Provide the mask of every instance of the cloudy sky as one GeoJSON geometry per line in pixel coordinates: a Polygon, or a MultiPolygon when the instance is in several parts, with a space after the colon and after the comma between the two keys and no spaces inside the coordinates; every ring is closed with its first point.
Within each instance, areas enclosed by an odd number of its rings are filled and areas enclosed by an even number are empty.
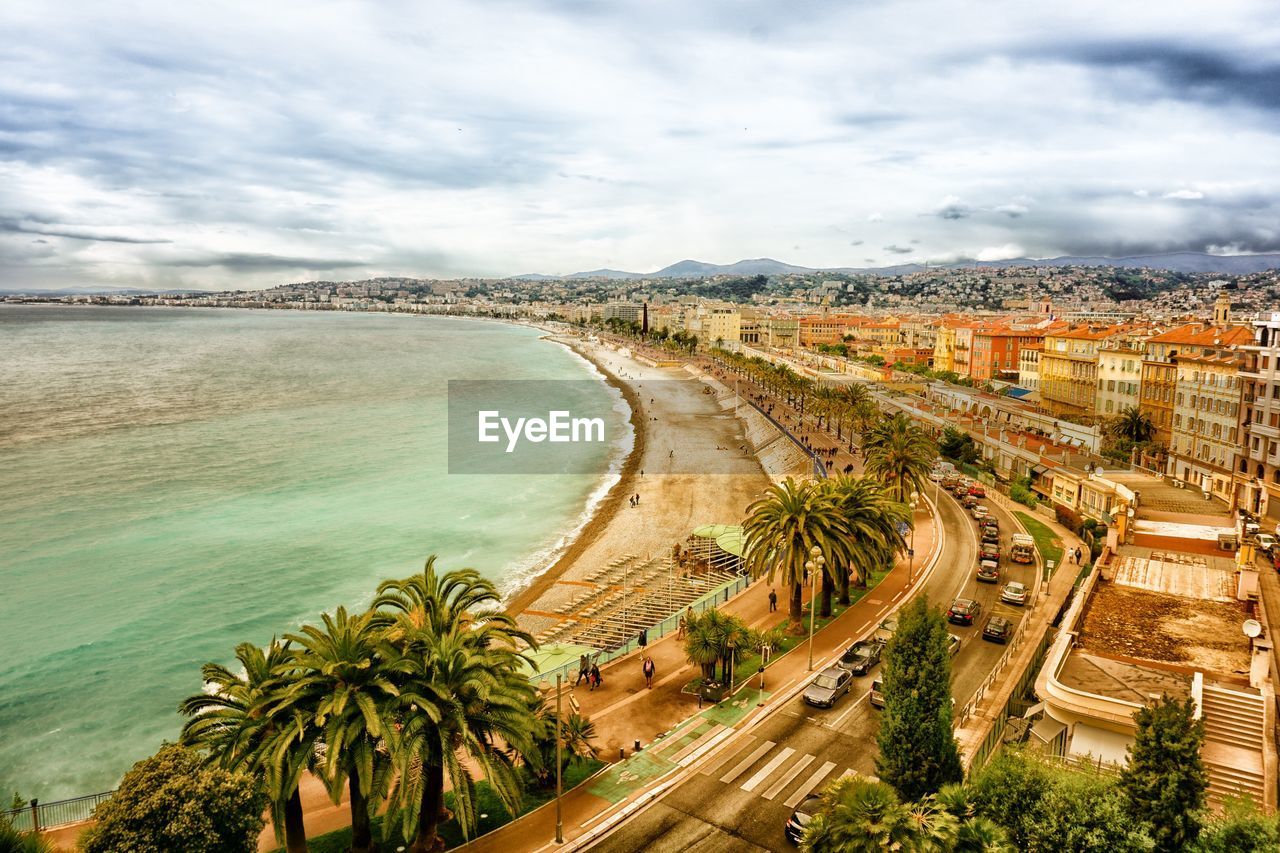
{"type": "Polygon", "coordinates": [[[647,272],[686,257],[720,263],[764,255],[807,266],[876,266],[908,261],[1191,250],[1231,253],[1280,250],[1280,19],[1273,0],[1163,3],[1012,3],[703,0],[391,2],[115,3],[6,0],[0,17],[0,288],[94,285],[219,288],[384,274],[447,277],[571,272],[600,266],[647,272]]]}

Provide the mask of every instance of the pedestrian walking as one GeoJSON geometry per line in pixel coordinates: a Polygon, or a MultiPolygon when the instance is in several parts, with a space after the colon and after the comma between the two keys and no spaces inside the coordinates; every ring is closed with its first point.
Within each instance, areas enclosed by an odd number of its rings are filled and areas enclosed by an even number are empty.
{"type": "Polygon", "coordinates": [[[598,664],[592,663],[589,675],[589,680],[590,690],[593,691],[602,684],[602,678],[598,664]]]}
{"type": "Polygon", "coordinates": [[[681,615],[678,621],[677,639],[683,639],[686,631],[687,625],[685,617],[681,615]]]}
{"type": "Polygon", "coordinates": [[[1070,550],[1067,552],[1068,562],[1074,564],[1075,560],[1075,555],[1074,551],[1070,550]]]}
{"type": "Polygon", "coordinates": [[[578,676],[574,686],[576,688],[581,682],[586,677],[589,681],[590,663],[588,655],[584,654],[580,656],[578,676]]]}
{"type": "Polygon", "coordinates": [[[1075,555],[1076,563],[1079,564],[1081,563],[1082,553],[1078,546],[1075,550],[1075,555]]]}
{"type": "Polygon", "coordinates": [[[650,656],[645,656],[642,667],[646,683],[646,688],[651,689],[653,685],[652,683],[656,668],[654,662],[650,656]]]}
{"type": "Polygon", "coordinates": [[[638,492],[634,497],[635,505],[638,505],[640,502],[640,496],[638,492]]]}
{"type": "Polygon", "coordinates": [[[634,497],[630,497],[629,500],[629,505],[634,508],[635,504],[635,500],[634,497]]]}
{"type": "Polygon", "coordinates": [[[775,589],[771,588],[768,595],[769,607],[769,611],[773,612],[777,610],[777,594],[775,589]]]}

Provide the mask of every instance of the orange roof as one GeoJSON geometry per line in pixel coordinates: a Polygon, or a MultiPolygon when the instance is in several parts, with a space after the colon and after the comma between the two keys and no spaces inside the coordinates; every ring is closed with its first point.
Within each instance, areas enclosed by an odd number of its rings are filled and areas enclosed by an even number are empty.
{"type": "Polygon", "coordinates": [[[1192,345],[1209,347],[1216,346],[1234,346],[1252,343],[1253,335],[1248,327],[1239,325],[1229,326],[1214,326],[1201,323],[1191,323],[1150,338],[1148,343],[1166,343],[1182,345],[1192,345]]]}

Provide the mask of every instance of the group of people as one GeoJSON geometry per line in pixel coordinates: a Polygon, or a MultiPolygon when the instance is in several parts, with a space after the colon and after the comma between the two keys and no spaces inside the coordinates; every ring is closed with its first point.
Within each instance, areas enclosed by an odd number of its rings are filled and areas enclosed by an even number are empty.
{"type": "Polygon", "coordinates": [[[1078,547],[1073,550],[1067,550],[1068,561],[1075,564],[1081,564],[1082,553],[1081,549],[1078,547]]]}
{"type": "Polygon", "coordinates": [[[639,506],[638,505],[640,502],[640,496],[637,492],[635,495],[629,498],[629,500],[631,507],[639,506]]]}
{"type": "MultiPolygon", "coordinates": [[[[603,681],[598,663],[589,655],[584,654],[580,656],[578,676],[573,687],[577,687],[585,678],[591,691],[602,685],[603,681]]],[[[645,655],[642,661],[642,671],[647,688],[651,689],[656,672],[656,665],[651,656],[645,655]]]]}

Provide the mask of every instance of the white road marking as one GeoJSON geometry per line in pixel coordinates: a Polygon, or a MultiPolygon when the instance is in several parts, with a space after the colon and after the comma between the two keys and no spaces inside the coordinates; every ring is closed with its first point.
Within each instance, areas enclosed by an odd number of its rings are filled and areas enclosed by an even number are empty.
{"type": "Polygon", "coordinates": [[[814,756],[805,753],[783,776],[781,779],[772,786],[762,795],[764,799],[771,800],[775,797],[788,785],[814,760],[814,756]]]}
{"type": "Polygon", "coordinates": [[[759,771],[745,783],[741,787],[742,790],[749,792],[753,791],[785,761],[795,752],[795,748],[787,747],[784,750],[772,759],[759,771]]]}
{"type": "MultiPolygon", "coordinates": [[[[730,751],[719,761],[712,765],[702,769],[700,772],[704,775],[711,776],[730,764],[737,757],[746,753],[746,746],[735,752],[730,751]]],[[[746,735],[746,742],[747,745],[756,738],[751,735],[746,735]]]]}
{"type": "Polygon", "coordinates": [[[789,808],[794,808],[811,793],[830,772],[836,766],[834,762],[826,761],[821,768],[808,778],[805,783],[792,794],[783,804],[789,808]]]}
{"type": "Polygon", "coordinates": [[[766,741],[759,746],[748,756],[719,778],[721,782],[727,784],[731,783],[749,767],[753,764],[777,744],[772,741],[766,741]]]}
{"type": "Polygon", "coordinates": [[[858,707],[865,699],[869,699],[869,691],[861,696],[844,712],[834,720],[827,724],[828,728],[835,729],[841,725],[858,707]]]}

